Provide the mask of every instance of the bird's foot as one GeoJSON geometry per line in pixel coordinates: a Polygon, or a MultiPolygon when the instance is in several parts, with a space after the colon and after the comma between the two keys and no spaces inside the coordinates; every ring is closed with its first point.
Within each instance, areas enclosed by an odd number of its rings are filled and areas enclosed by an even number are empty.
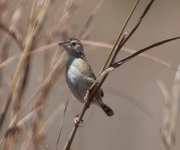
{"type": "Polygon", "coordinates": [[[79,114],[77,114],[74,119],[74,122],[77,126],[82,127],[83,127],[84,120],[80,119],[82,120],[79,120],[79,114]]]}

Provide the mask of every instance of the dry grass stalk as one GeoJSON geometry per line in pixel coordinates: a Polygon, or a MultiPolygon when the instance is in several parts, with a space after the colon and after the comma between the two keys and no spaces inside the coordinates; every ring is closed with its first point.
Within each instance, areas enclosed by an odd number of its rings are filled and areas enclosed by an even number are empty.
{"type": "MultiPolygon", "coordinates": [[[[130,31],[130,35],[124,40],[122,37],[124,43],[123,45],[121,40],[120,42],[120,39],[123,34],[124,30],[132,15],[136,7],[139,2],[138,0],[137,0],[133,7],[132,12],[131,10],[130,14],[127,19],[124,26],[117,39],[110,54],[109,55],[107,61],[106,61],[104,66],[102,70],[103,71],[107,66],[110,61],[109,67],[114,61],[113,58],[115,59],[116,58],[112,56],[115,55],[116,57],[118,53],[116,53],[116,51],[120,52],[119,51],[126,42],[124,42],[125,40],[130,38],[130,37],[138,27],[140,24],[142,20],[150,8],[154,0],[152,0],[146,8],[139,20],[138,24],[135,26],[135,30],[133,29],[131,33],[130,31]],[[118,44],[119,42],[119,46],[118,44]],[[117,46],[117,50],[116,48],[117,46]]],[[[85,104],[84,104],[82,109],[78,117],[78,122],[80,122],[80,121],[84,115],[86,111],[89,107],[94,96],[105,80],[108,74],[106,74],[100,82],[95,82],[91,87],[87,93],[84,99],[85,100],[85,104]]],[[[73,140],[79,125],[77,124],[75,124],[75,125],[71,132],[69,136],[69,138],[66,143],[64,147],[64,150],[69,150],[72,142],[73,140]]]]}
{"type": "Polygon", "coordinates": [[[13,132],[17,130],[17,131],[22,129],[22,128],[28,120],[30,120],[35,114],[37,112],[40,110],[40,106],[39,108],[35,109],[27,114],[26,116],[17,122],[16,123],[16,118],[18,117],[17,113],[15,117],[14,115],[14,117],[11,121],[8,127],[6,132],[5,133],[3,138],[1,139],[0,144],[1,145],[5,140],[8,136],[9,134],[13,134],[13,132]]]}
{"type": "Polygon", "coordinates": [[[38,89],[33,95],[28,102],[28,104],[30,100],[31,101],[34,97],[35,96],[40,92],[41,92],[41,93],[37,101],[36,101],[34,106],[32,107],[35,108],[41,105],[46,101],[45,97],[48,96],[48,93],[50,89],[51,89],[53,84],[57,81],[58,78],[59,80],[60,72],[61,74],[63,70],[65,65],[65,59],[64,59],[66,55],[64,51],[61,55],[61,56],[52,69],[52,70],[43,82],[38,89]]]}
{"type": "MultiPolygon", "coordinates": [[[[144,10],[142,14],[138,20],[137,24],[134,27],[128,35],[126,35],[126,31],[123,37],[126,37],[124,38],[126,39],[122,38],[122,39],[119,43],[119,45],[117,40],[115,44],[115,45],[112,50],[112,51],[107,60],[102,70],[103,72],[105,68],[110,67],[113,63],[117,55],[122,48],[134,33],[137,30],[141,23],[144,18],[154,2],[154,0],[151,0],[148,4],[144,10]],[[114,48],[116,48],[117,45],[117,49],[115,51],[114,48]],[[111,59],[111,55],[113,54],[112,58],[111,59]],[[109,61],[109,66],[108,64],[109,61]],[[114,54],[112,53],[114,52],[114,54]]],[[[105,75],[101,81],[100,80],[99,87],[100,87],[106,79],[106,78],[108,75],[109,74],[105,75]]],[[[134,6],[135,9],[136,7],[136,6],[138,3],[138,1],[137,1],[134,6]]],[[[120,35],[123,35],[123,32],[121,32],[120,35]]],[[[130,19],[127,19],[127,23],[129,20],[130,19]]],[[[132,8],[132,12],[130,13],[134,12],[132,8]]],[[[130,14],[129,16],[131,17],[132,15],[130,14]]],[[[120,40],[120,37],[117,38],[120,40]]],[[[124,31],[125,26],[123,29],[124,31]]],[[[125,24],[126,26],[126,23],[125,24]]]]}
{"type": "Polygon", "coordinates": [[[63,128],[64,120],[67,108],[68,107],[69,101],[67,101],[64,108],[62,119],[60,126],[58,138],[56,144],[56,150],[58,150],[58,145],[60,141],[61,133],[63,128]]]}
{"type": "MultiPolygon", "coordinates": [[[[53,122],[53,118],[58,114],[55,112],[53,113],[48,120],[48,121],[42,124],[42,116],[44,107],[47,101],[48,96],[54,84],[59,78],[64,67],[65,60],[61,58],[65,56],[65,53],[61,54],[60,59],[55,53],[52,64],[53,68],[46,71],[44,76],[45,79],[40,86],[22,109],[21,102],[25,88],[27,84],[29,72],[30,62],[31,56],[41,51],[44,51],[58,44],[54,43],[52,44],[48,44],[55,39],[52,39],[57,35],[63,39],[67,37],[71,30],[66,22],[71,16],[73,12],[77,6],[77,1],[73,0],[67,0],[63,6],[63,15],[57,20],[48,34],[47,38],[45,40],[46,45],[41,47],[34,50],[35,44],[34,40],[38,35],[42,25],[47,8],[51,0],[34,0],[31,13],[31,19],[29,29],[24,43],[21,33],[19,31],[18,25],[18,21],[21,16],[22,12],[22,3],[19,4],[12,20],[10,28],[7,28],[4,24],[0,22],[0,28],[6,33],[12,37],[24,51],[22,52],[20,60],[15,74],[12,82],[11,87],[7,101],[10,104],[12,96],[16,96],[14,103],[14,115],[9,126],[6,130],[5,135],[1,142],[3,145],[2,149],[10,149],[15,141],[12,141],[17,138],[16,135],[20,135],[18,131],[23,131],[23,127],[29,119],[32,124],[31,128],[31,132],[27,131],[27,138],[23,141],[26,141],[21,145],[21,149],[39,149],[41,145],[45,149],[52,149],[42,142],[46,133],[45,131],[53,122]],[[21,114],[24,110],[34,99],[36,100],[31,111],[22,119],[19,121],[21,114]],[[45,78],[46,74],[48,78],[45,78]]],[[[152,0],[137,24],[132,31],[128,35],[124,32],[126,25],[131,17],[128,18],[114,46],[113,50],[104,66],[102,71],[97,80],[87,94],[85,98],[87,102],[84,106],[79,117],[80,121],[90,104],[94,94],[98,88],[102,85],[109,73],[131,59],[140,54],[144,57],[146,57],[163,65],[172,69],[174,69],[171,64],[157,58],[151,56],[147,54],[142,54],[143,52],[160,45],[173,40],[179,39],[179,37],[173,38],[156,43],[139,51],[135,52],[128,49],[133,54],[128,57],[117,62],[114,61],[117,55],[124,45],[139,26],[143,18],[149,9],[151,5],[154,1],[152,0]]],[[[85,26],[80,35],[82,39],[87,38],[90,28],[92,25],[94,17],[97,11],[101,5],[102,1],[100,0],[99,2],[91,14],[85,26]]],[[[90,41],[82,41],[85,43],[96,46],[101,46],[107,48],[112,48],[113,46],[108,44],[90,41]]],[[[15,59],[20,57],[16,55],[4,61],[0,65],[0,69],[7,66],[11,62],[15,59]]],[[[168,135],[168,139],[170,137],[175,129],[175,124],[171,124],[171,129],[168,135]]],[[[173,119],[169,120],[175,123],[177,116],[176,117],[177,111],[173,111],[173,119]]],[[[78,125],[74,125],[76,129],[71,133],[72,137],[75,135],[78,125]]],[[[61,135],[61,131],[63,126],[63,120],[61,124],[59,137],[61,135]]],[[[45,66],[50,65],[50,61],[44,61],[46,62],[45,66]]],[[[7,110],[4,109],[5,116],[9,106],[7,106],[7,110]]],[[[68,146],[64,149],[69,149],[70,145],[65,145],[68,146]]],[[[50,60],[49,57],[45,57],[46,60],[50,60]]],[[[58,142],[57,140],[56,149],[58,148],[58,142]]],[[[64,106],[63,104],[60,104],[60,108],[64,106]]],[[[134,10],[137,5],[139,1],[137,1],[134,10]]],[[[64,115],[66,110],[66,106],[64,109],[64,115]]],[[[62,121],[65,117],[63,114],[62,121]]],[[[24,0],[20,0],[21,2],[25,2],[24,0]]],[[[72,142],[71,138],[68,142],[72,142]]],[[[174,94],[178,95],[176,92],[174,94]]],[[[0,7],[1,9],[1,2],[0,7]]]]}
{"type": "MultiPolygon", "coordinates": [[[[41,95],[37,100],[34,106],[35,108],[40,105],[44,104],[47,98],[47,96],[50,91],[50,90],[58,78],[59,78],[61,70],[60,72],[56,70],[63,69],[62,66],[64,67],[65,66],[60,63],[63,56],[64,58],[64,52],[61,57],[61,60],[59,57],[59,59],[54,66],[55,66],[52,72],[52,73],[49,74],[49,82],[47,81],[44,87],[41,92],[41,95]]],[[[65,25],[66,21],[71,15],[74,10],[74,8],[73,8],[76,4],[77,2],[71,0],[67,0],[65,4],[63,16],[61,16],[59,20],[52,29],[47,39],[47,44],[48,44],[50,40],[54,35],[55,31],[59,30],[59,28],[65,25]]],[[[37,114],[37,118],[34,121],[34,123],[38,125],[39,120],[41,120],[41,114],[37,114]]],[[[56,55],[55,55],[52,61],[57,60],[56,55]]],[[[60,137],[61,132],[60,132],[58,140],[60,137]]],[[[45,58],[47,62],[47,57],[45,57],[45,58]]],[[[41,128],[40,126],[37,128],[41,128]]],[[[61,37],[64,38],[66,37],[61,37]]],[[[61,126],[62,128],[62,123],[61,126]]],[[[59,139],[57,142],[58,143],[59,139]]],[[[88,27],[90,27],[89,25],[88,27]]],[[[38,132],[37,134],[39,134],[38,132]]],[[[36,131],[37,133],[37,130],[36,131]]]]}
{"type": "Polygon", "coordinates": [[[127,57],[126,57],[123,59],[114,63],[111,65],[110,66],[110,67],[105,70],[98,76],[97,80],[94,84],[94,85],[97,84],[98,80],[99,80],[109,74],[110,72],[119,67],[133,58],[141,54],[142,53],[143,53],[148,50],[161,45],[172,41],[180,39],[180,36],[172,38],[171,38],[160,41],[155,43],[140,50],[127,57]]]}
{"type": "MultiPolygon", "coordinates": [[[[21,11],[19,7],[15,10],[14,16],[13,14],[11,21],[11,24],[9,28],[9,29],[1,23],[0,23],[6,33],[4,37],[3,38],[3,42],[2,40],[0,48],[1,52],[1,60],[0,62],[2,62],[6,60],[7,55],[8,51],[9,43],[10,42],[8,36],[9,33],[15,40],[22,49],[22,39],[18,38],[20,37],[19,35],[21,34],[16,34],[17,32],[16,33],[17,29],[17,22],[18,22],[21,15],[21,11]]],[[[2,73],[2,70],[1,71],[2,73]]]]}
{"type": "MultiPolygon", "coordinates": [[[[17,89],[14,94],[15,96],[13,103],[13,108],[14,106],[13,113],[15,116],[16,114],[19,110],[21,106],[22,98],[24,94],[29,77],[30,65],[31,56],[29,54],[27,57],[26,63],[24,67],[25,68],[22,74],[23,74],[20,80],[19,85],[17,89]]],[[[23,6],[25,5],[25,1],[24,0],[20,0],[16,9],[12,18],[10,29],[10,31],[14,33],[16,36],[17,39],[21,44],[23,48],[23,46],[22,36],[19,31],[18,24],[22,16],[23,10],[23,6]]]]}
{"type": "MultiPolygon", "coordinates": [[[[105,67],[108,63],[106,62],[110,62],[110,64],[108,68],[102,71],[102,72],[94,83],[91,87],[89,91],[87,91],[87,93],[84,99],[86,103],[84,104],[82,109],[78,117],[78,121],[80,122],[86,111],[89,107],[91,103],[91,100],[93,100],[93,96],[103,83],[110,72],[119,67],[126,62],[127,62],[138,55],[146,51],[155,47],[166,43],[175,40],[180,39],[180,37],[177,37],[164,40],[161,41],[153,44],[142,49],[123,59],[117,62],[114,62],[115,59],[118,53],[124,45],[133,34],[139,26],[142,21],[144,17],[147,13],[154,1],[155,0],[151,0],[149,4],[147,6],[139,19],[138,23],[135,26],[132,30],[127,37],[125,35],[120,42],[115,42],[120,44],[116,46],[115,45],[113,49],[117,47],[117,48],[111,60],[110,59],[110,54],[107,61],[106,60],[105,67]]],[[[71,134],[70,132],[69,138],[64,148],[64,150],[69,150],[75,135],[78,128],[78,124],[75,124],[74,129],[73,127],[71,134]]],[[[119,36],[118,39],[120,39],[119,36]]],[[[105,68],[104,66],[103,70],[105,68]]]]}
{"type": "MultiPolygon", "coordinates": [[[[23,95],[25,88],[25,86],[27,82],[29,70],[29,62],[30,58],[29,53],[31,49],[33,42],[34,39],[38,33],[38,32],[40,28],[49,3],[50,2],[46,0],[41,4],[43,5],[39,5],[36,9],[32,9],[32,13],[33,15],[31,19],[31,23],[28,30],[27,36],[24,43],[24,50],[22,54],[15,73],[12,80],[11,86],[9,91],[8,96],[4,103],[2,110],[2,112],[0,118],[0,129],[1,129],[9,107],[13,96],[16,93],[18,93],[16,98],[17,98],[18,101],[16,101],[15,106],[14,112],[17,113],[20,108],[20,101],[23,95]]],[[[4,145],[6,145],[7,150],[8,149],[11,147],[12,143],[13,142],[11,142],[14,137],[14,134],[12,137],[9,133],[6,141],[4,145]]],[[[16,123],[14,123],[13,126],[16,126],[16,123]]],[[[16,121],[18,120],[15,117],[16,121]]]]}
{"type": "MultiPolygon", "coordinates": [[[[152,55],[144,53],[143,53],[138,56],[140,56],[151,60],[168,68],[175,71],[176,69],[168,62],[162,59],[156,57],[152,55]]],[[[89,46],[105,48],[108,49],[112,49],[113,45],[106,43],[94,41],[84,40],[82,40],[82,43],[89,46]]],[[[32,50],[29,54],[30,55],[34,55],[38,53],[43,52],[48,50],[49,52],[49,49],[56,47],[59,42],[54,42],[56,43],[51,43],[32,50]]],[[[2,68],[6,67],[12,63],[13,63],[14,60],[19,59],[20,55],[18,54],[19,55],[15,55],[8,58],[7,59],[0,63],[0,69],[4,69],[2,68]]],[[[122,50],[123,51],[127,52],[131,54],[136,52],[137,50],[130,49],[126,47],[123,47],[122,50]]],[[[55,62],[54,60],[52,64],[55,64],[56,60],[55,62]]]]}
{"type": "MultiPolygon", "coordinates": [[[[124,31],[132,16],[139,2],[139,0],[137,0],[132,9],[129,15],[126,20],[124,26],[123,24],[123,28],[122,28],[118,37],[115,42],[111,51],[106,61],[104,66],[103,67],[101,72],[105,70],[108,66],[109,65],[111,65],[113,61],[114,61],[112,57],[113,55],[115,56],[118,54],[114,55],[115,52],[116,50],[117,52],[116,48],[119,42],[123,42],[121,41],[123,40],[120,41],[120,40],[123,35],[124,31]]],[[[120,48],[119,49],[120,51],[120,48]]]]}
{"type": "MultiPolygon", "coordinates": [[[[7,42],[5,42],[5,44],[3,40],[3,43],[0,48],[0,63],[4,62],[4,60],[5,62],[8,56],[9,48],[9,46],[7,42]]],[[[4,86],[3,85],[3,71],[4,70],[0,69],[0,87],[4,86]]]]}
{"type": "MultiPolygon", "coordinates": [[[[63,7],[63,11],[61,16],[57,16],[54,20],[54,22],[50,31],[48,31],[45,43],[47,45],[51,42],[54,37],[58,35],[58,38],[61,39],[65,39],[69,36],[70,30],[68,23],[67,25],[67,20],[71,17],[77,6],[77,1],[71,0],[66,0],[62,7],[63,7]]],[[[44,79],[47,75],[51,66],[55,64],[59,56],[57,55],[59,51],[59,48],[57,48],[52,60],[51,62],[50,59],[50,52],[48,51],[47,50],[44,54],[44,64],[43,77],[44,79]]]]}
{"type": "Polygon", "coordinates": [[[0,23],[0,29],[2,30],[12,38],[17,44],[20,48],[20,49],[24,49],[22,47],[21,41],[18,40],[14,32],[11,32],[10,29],[8,29],[1,21],[0,23]]]}
{"type": "MultiPolygon", "coordinates": [[[[13,37],[20,47],[22,51],[22,42],[20,38],[19,39],[16,33],[16,26],[19,19],[21,15],[20,15],[20,11],[21,10],[17,11],[19,7],[15,10],[14,16],[13,14],[11,21],[11,24],[8,30],[8,31],[4,37],[3,40],[1,47],[1,50],[4,46],[8,45],[9,47],[9,43],[10,41],[7,35],[9,34],[15,37],[13,37]],[[18,13],[19,15],[17,15],[18,13]]],[[[12,128],[10,129],[11,128],[7,129],[6,134],[5,132],[5,137],[4,144],[2,146],[3,149],[11,149],[9,148],[13,146],[12,145],[17,137],[16,137],[18,132],[19,132],[18,128],[12,128]]],[[[13,119],[13,125],[11,124],[12,126],[15,125],[15,120],[17,119],[16,117],[14,121],[13,119]]],[[[6,51],[8,51],[7,48],[6,51]]]]}
{"type": "MultiPolygon", "coordinates": [[[[53,43],[39,47],[40,48],[33,49],[30,53],[29,51],[29,55],[35,55],[35,54],[49,50],[51,48],[53,48],[57,46],[58,42],[54,42],[56,43],[53,43]]],[[[4,69],[2,68],[6,67],[12,63],[13,63],[13,61],[20,58],[21,54],[20,55],[18,54],[13,56],[12,56],[7,59],[1,63],[0,64],[0,69],[4,69]]]]}
{"type": "MultiPolygon", "coordinates": [[[[153,61],[154,62],[155,62],[164,66],[174,71],[177,69],[173,67],[172,64],[171,64],[168,62],[162,59],[156,57],[152,55],[145,53],[141,53],[139,56],[146,58],[153,61]]],[[[113,45],[106,43],[94,41],[86,40],[81,41],[83,42],[83,44],[95,47],[99,47],[108,49],[112,49],[113,47],[113,45]]],[[[136,52],[138,51],[136,50],[125,47],[122,47],[122,51],[127,52],[131,54],[135,53],[136,52]]]]}
{"type": "MultiPolygon", "coordinates": [[[[41,92],[34,105],[32,109],[34,109],[40,106],[43,107],[47,100],[47,97],[54,84],[60,77],[60,73],[63,71],[65,63],[64,59],[65,55],[65,52],[61,54],[61,56],[50,73],[41,86],[38,90],[30,100],[32,100],[36,94],[36,93],[41,92]]],[[[42,119],[42,112],[40,111],[34,116],[33,123],[32,122],[33,126],[32,128],[34,128],[33,133],[31,138],[35,142],[34,145],[36,145],[37,148],[42,139],[42,132],[40,132],[42,127],[42,124],[41,126],[40,122],[42,119]]]]}
{"type": "Polygon", "coordinates": [[[91,28],[95,18],[95,16],[97,12],[100,8],[103,2],[103,0],[99,0],[99,1],[96,5],[94,9],[90,15],[84,27],[77,36],[79,38],[80,37],[82,39],[86,39],[88,37],[90,29],[91,28]]]}
{"type": "Polygon", "coordinates": [[[179,110],[179,102],[180,84],[180,64],[177,69],[177,71],[175,77],[174,84],[172,90],[172,91],[170,94],[168,91],[163,83],[164,82],[158,82],[160,88],[164,97],[165,102],[163,108],[163,115],[161,132],[162,138],[168,150],[172,149],[172,148],[175,144],[175,131],[177,123],[178,116],[179,110]]]}
{"type": "MultiPolygon", "coordinates": [[[[9,28],[9,32],[13,34],[11,35],[14,35],[19,44],[21,48],[22,51],[23,47],[22,36],[20,33],[18,27],[18,22],[19,22],[22,15],[23,7],[25,1],[20,0],[16,9],[14,12],[14,13],[11,20],[11,24],[9,28]]],[[[29,64],[28,62],[30,61],[27,61],[27,63],[25,67],[25,71],[24,71],[22,79],[23,77],[23,82],[19,82],[23,84],[19,86],[19,90],[16,91],[18,92],[15,92],[16,97],[14,101],[14,112],[12,113],[16,113],[20,107],[21,101],[22,95],[23,97],[24,92],[28,77],[29,64]]],[[[7,36],[7,34],[4,38],[4,43],[5,43],[9,42],[9,40],[7,36]]],[[[29,56],[28,59],[30,58],[29,56]]],[[[3,43],[2,45],[4,45],[3,43]]]]}
{"type": "Polygon", "coordinates": [[[21,1],[23,0],[20,0],[16,9],[14,12],[14,13],[11,20],[10,27],[8,28],[0,22],[0,28],[7,34],[4,38],[4,42],[8,40],[8,39],[7,35],[11,36],[19,46],[21,49],[22,51],[23,47],[22,36],[19,31],[18,27],[18,23],[22,15],[22,9],[24,4],[25,3],[21,1]]]}

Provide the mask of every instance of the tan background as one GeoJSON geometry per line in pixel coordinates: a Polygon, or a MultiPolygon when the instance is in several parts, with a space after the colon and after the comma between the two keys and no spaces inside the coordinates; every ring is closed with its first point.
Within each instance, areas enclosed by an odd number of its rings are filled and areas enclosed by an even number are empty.
{"type": "MultiPolygon", "coordinates": [[[[120,68],[111,73],[103,86],[105,95],[104,101],[112,107],[115,113],[113,117],[109,118],[98,108],[93,105],[91,109],[85,116],[84,126],[79,129],[72,146],[72,150],[115,150],[119,149],[128,150],[137,150],[141,149],[146,150],[162,150],[166,149],[162,141],[160,132],[162,117],[162,109],[164,102],[163,96],[157,84],[158,79],[162,80],[171,93],[174,80],[175,72],[160,64],[148,59],[141,57],[137,57],[120,68]]],[[[140,27],[126,45],[126,48],[137,50],[160,40],[180,35],[180,0],[160,0],[155,2],[147,15],[143,21],[140,27]]],[[[135,1],[136,0],[104,0],[101,7],[97,13],[92,27],[89,34],[89,40],[112,44],[119,32],[135,1]]],[[[180,40],[155,48],[147,52],[147,53],[171,63],[176,68],[180,61],[180,41],[180,40]]],[[[61,102],[65,101],[71,97],[65,81],[64,76],[61,77],[54,87],[49,99],[45,113],[45,119],[56,109],[61,102]]],[[[78,9],[69,20],[69,24],[73,26],[77,31],[81,30],[98,1],[99,0],[82,0],[79,4],[78,9]]],[[[88,60],[97,74],[100,70],[107,56],[110,49],[96,48],[85,45],[85,51],[88,60]]],[[[73,118],[80,110],[82,105],[73,98],[71,98],[64,124],[60,145],[60,150],[67,139],[73,124],[73,118]]],[[[29,97],[35,89],[39,86],[38,77],[42,69],[42,62],[43,54],[39,53],[33,57],[32,71],[28,89],[25,97],[29,97]]],[[[45,141],[50,147],[54,148],[58,134],[60,121],[61,121],[59,116],[48,131],[46,136],[45,141]]],[[[133,27],[148,1],[141,1],[127,29],[128,32],[133,27]]],[[[180,147],[180,134],[179,121],[178,119],[176,133],[176,142],[173,149],[178,150],[180,147]]],[[[6,78],[8,81],[14,71],[15,63],[8,66],[9,68],[5,70],[6,78]]],[[[53,16],[60,6],[61,2],[55,1],[51,9],[52,13],[47,16],[53,16]]],[[[124,51],[119,54],[119,59],[130,54],[124,51]]],[[[15,53],[19,52],[18,49],[15,53]]]]}

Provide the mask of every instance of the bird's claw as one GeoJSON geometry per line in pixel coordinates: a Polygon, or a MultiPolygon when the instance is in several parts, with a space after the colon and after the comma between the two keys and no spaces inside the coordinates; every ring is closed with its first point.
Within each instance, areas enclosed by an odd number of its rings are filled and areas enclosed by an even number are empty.
{"type": "Polygon", "coordinates": [[[74,117],[74,122],[77,126],[82,127],[83,127],[83,123],[85,121],[81,119],[80,121],[78,115],[77,114],[75,118],[74,117]]]}

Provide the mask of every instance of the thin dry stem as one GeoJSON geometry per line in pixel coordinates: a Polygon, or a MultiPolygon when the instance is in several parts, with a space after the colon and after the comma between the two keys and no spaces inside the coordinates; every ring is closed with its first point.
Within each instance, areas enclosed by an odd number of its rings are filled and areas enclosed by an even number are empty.
{"type": "MultiPolygon", "coordinates": [[[[51,48],[52,48],[58,45],[59,42],[54,42],[56,43],[52,43],[38,48],[34,49],[30,52],[29,53],[28,55],[34,55],[40,52],[43,52],[50,49],[51,48]]],[[[2,68],[6,67],[15,60],[20,58],[21,54],[18,54],[10,57],[6,60],[1,63],[0,64],[0,69],[4,69],[2,68]]]]}
{"type": "MultiPolygon", "coordinates": [[[[33,95],[26,105],[25,106],[32,100],[37,93],[41,92],[34,105],[32,109],[35,109],[37,107],[42,106],[42,108],[47,100],[48,95],[51,90],[53,86],[59,78],[60,74],[64,68],[65,63],[64,58],[65,54],[64,52],[61,56],[61,57],[57,62],[52,70],[48,76],[42,84],[38,89],[33,95]]],[[[40,122],[42,118],[42,112],[41,111],[37,112],[33,119],[32,125],[34,126],[32,128],[34,129],[32,135],[33,142],[38,148],[39,143],[41,142],[42,138],[43,137],[41,131],[40,133],[41,124],[40,122]]]]}
{"type": "MultiPolygon", "coordinates": [[[[115,59],[117,55],[122,48],[134,33],[138,28],[146,15],[150,9],[155,0],[151,0],[148,4],[144,10],[142,14],[138,20],[137,24],[136,24],[129,34],[130,35],[127,35],[125,39],[122,40],[124,41],[121,40],[117,47],[116,51],[115,51],[114,55],[110,61],[109,67],[110,66],[111,66],[115,59]]],[[[100,88],[106,79],[108,75],[109,74],[105,75],[101,81],[100,81],[99,86],[100,88]]]]}
{"type": "Polygon", "coordinates": [[[97,12],[100,8],[104,0],[99,0],[99,1],[96,5],[94,9],[90,15],[86,23],[85,24],[85,25],[78,35],[77,34],[77,38],[81,37],[81,39],[86,39],[88,36],[90,29],[91,28],[95,18],[95,16],[97,12]]]}
{"type": "Polygon", "coordinates": [[[172,41],[180,39],[180,36],[179,36],[177,37],[176,37],[160,41],[155,43],[140,50],[127,57],[126,57],[123,59],[114,63],[108,68],[101,73],[98,77],[96,81],[94,83],[92,87],[96,85],[100,79],[102,81],[101,79],[108,75],[109,73],[122,65],[130,60],[144,52],[149,50],[153,48],[164,44],[172,41]]]}
{"type": "Polygon", "coordinates": [[[160,84],[161,90],[164,96],[165,102],[163,108],[163,121],[161,131],[162,138],[168,150],[170,150],[175,144],[175,131],[177,123],[178,116],[179,110],[179,102],[180,84],[180,64],[177,69],[177,71],[175,77],[173,88],[171,93],[168,92],[163,83],[160,84]]]}
{"type": "Polygon", "coordinates": [[[32,46],[33,40],[35,36],[36,36],[38,32],[42,22],[45,14],[46,12],[47,7],[49,3],[49,1],[47,0],[45,0],[43,4],[38,13],[36,12],[33,13],[36,14],[36,19],[35,17],[32,23],[32,26],[29,27],[27,36],[25,42],[25,47],[22,55],[21,56],[21,57],[14,75],[12,80],[10,88],[7,99],[5,101],[2,110],[0,118],[0,132],[6,115],[13,95],[16,90],[17,87],[20,80],[20,78],[24,70],[25,64],[27,63],[27,59],[32,46]]]}
{"type": "MultiPolygon", "coordinates": [[[[97,91],[105,80],[108,74],[115,69],[119,67],[126,62],[127,62],[136,56],[150,49],[168,42],[179,39],[180,37],[174,37],[176,38],[172,38],[168,39],[158,42],[140,50],[133,54],[119,61],[109,65],[111,66],[105,70],[101,73],[97,79],[91,87],[89,91],[87,91],[87,93],[84,99],[86,103],[84,104],[82,109],[78,117],[78,121],[82,120],[82,118],[84,115],[87,109],[90,105],[92,100],[93,100],[93,95],[96,94],[97,91]],[[100,82],[100,84],[98,83],[99,79],[101,79],[100,82]]],[[[122,47],[132,35],[136,30],[139,26],[144,17],[147,13],[151,6],[154,1],[152,0],[148,5],[144,11],[138,22],[130,33],[127,37],[126,40],[125,38],[121,44],[121,41],[117,47],[117,51],[119,51],[122,47]]],[[[64,145],[64,150],[69,150],[72,142],[73,140],[79,125],[77,124],[76,123],[70,134],[65,146],[64,145]]],[[[116,52],[115,55],[117,56],[116,52]]]]}
{"type": "Polygon", "coordinates": [[[0,22],[0,29],[2,30],[12,38],[17,44],[20,48],[21,49],[23,49],[21,41],[19,41],[14,32],[11,32],[5,25],[0,22]]]}
{"type": "Polygon", "coordinates": [[[62,120],[60,126],[58,138],[56,144],[56,150],[58,150],[58,144],[59,144],[62,131],[64,123],[64,119],[66,114],[66,112],[69,102],[69,100],[68,100],[65,105],[63,113],[62,120]]]}
{"type": "Polygon", "coordinates": [[[137,0],[132,9],[129,15],[126,20],[124,25],[123,26],[123,27],[120,32],[120,33],[117,38],[110,53],[111,54],[109,54],[104,66],[103,67],[101,72],[105,70],[105,68],[109,67],[108,66],[108,62],[110,66],[113,61],[112,59],[111,61],[111,56],[112,58],[113,54],[116,50],[116,46],[117,46],[119,42],[121,37],[122,37],[124,31],[132,16],[139,2],[139,0],[137,0]]]}
{"type": "MultiPolygon", "coordinates": [[[[80,121],[84,115],[87,109],[90,105],[91,101],[92,101],[94,96],[102,84],[102,83],[101,81],[101,85],[97,84],[93,84],[93,85],[87,93],[84,99],[85,100],[85,104],[84,104],[80,114],[79,114],[78,118],[78,122],[80,122],[80,121]]],[[[131,17],[131,16],[133,13],[138,3],[138,1],[137,2],[134,6],[131,13],[130,12],[130,16],[127,20],[124,26],[124,30],[123,28],[119,35],[116,41],[110,54],[109,55],[109,56],[102,70],[104,70],[106,67],[108,63],[109,62],[112,55],[115,50],[116,46],[119,41],[119,40],[121,37],[126,26],[126,23],[128,23],[128,21],[131,17]]],[[[75,125],[71,132],[69,136],[69,138],[66,143],[64,147],[64,150],[69,150],[72,142],[76,133],[76,132],[78,128],[78,124],[75,124],[75,125]]]]}
{"type": "MultiPolygon", "coordinates": [[[[152,55],[145,53],[143,53],[138,56],[140,56],[148,59],[153,61],[166,67],[174,71],[176,71],[176,68],[173,67],[172,64],[171,64],[168,62],[162,59],[156,57],[152,55]]],[[[97,47],[105,48],[108,49],[112,49],[113,45],[106,43],[94,41],[87,40],[83,40],[82,43],[86,45],[97,47]]],[[[122,47],[122,51],[128,52],[128,53],[132,54],[138,51],[136,51],[136,50],[125,47],[122,47]]]]}

